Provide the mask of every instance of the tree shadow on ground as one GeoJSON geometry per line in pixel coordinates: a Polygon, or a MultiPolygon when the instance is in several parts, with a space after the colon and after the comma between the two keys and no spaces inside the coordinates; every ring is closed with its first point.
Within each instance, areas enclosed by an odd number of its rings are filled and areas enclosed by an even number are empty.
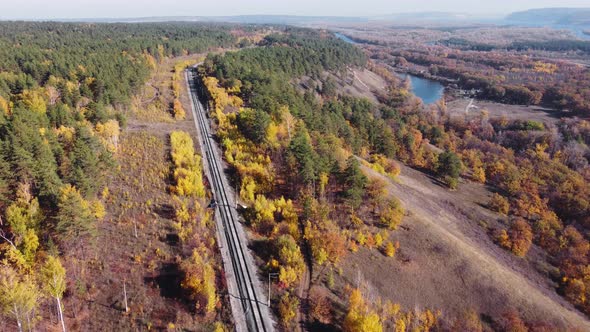
{"type": "Polygon", "coordinates": [[[183,291],[181,286],[181,282],[184,277],[179,265],[176,263],[166,263],[161,266],[156,277],[148,277],[144,278],[144,282],[152,285],[158,288],[162,297],[174,299],[183,299],[183,291]]]}
{"type": "Polygon", "coordinates": [[[162,218],[167,219],[174,219],[175,215],[175,210],[173,206],[168,204],[161,204],[153,208],[153,210],[156,214],[162,218]]]}

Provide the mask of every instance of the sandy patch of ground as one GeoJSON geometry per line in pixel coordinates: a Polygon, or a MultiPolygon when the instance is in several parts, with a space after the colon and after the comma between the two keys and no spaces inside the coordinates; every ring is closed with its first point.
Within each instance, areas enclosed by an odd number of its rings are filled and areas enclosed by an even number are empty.
{"type": "Polygon", "coordinates": [[[537,106],[515,105],[511,105],[475,99],[470,108],[466,111],[471,99],[467,98],[460,98],[447,103],[447,109],[452,116],[466,116],[469,120],[480,116],[483,110],[487,111],[490,118],[497,118],[504,117],[509,120],[533,120],[550,124],[556,123],[563,114],[557,111],[537,106]]]}
{"type": "Polygon", "coordinates": [[[337,81],[338,87],[338,91],[342,94],[357,97],[364,97],[376,103],[377,99],[374,94],[375,91],[381,91],[385,89],[386,83],[380,76],[366,69],[352,69],[347,72],[346,78],[337,81]]]}
{"type": "MultiPolygon", "coordinates": [[[[335,82],[337,92],[342,95],[344,95],[361,98],[366,98],[375,103],[379,103],[374,92],[384,91],[387,85],[384,79],[368,69],[349,68],[346,73],[337,75],[330,73],[324,73],[322,76],[323,80],[329,77],[335,82]]],[[[314,85],[320,87],[321,87],[321,80],[315,80],[307,76],[304,76],[294,81],[301,91],[305,91],[314,85]]]]}

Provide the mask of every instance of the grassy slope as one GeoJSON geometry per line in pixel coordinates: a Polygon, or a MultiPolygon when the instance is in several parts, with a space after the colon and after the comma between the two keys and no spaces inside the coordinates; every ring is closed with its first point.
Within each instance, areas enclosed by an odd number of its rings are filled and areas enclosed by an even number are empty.
{"type": "MultiPolygon", "coordinates": [[[[326,293],[326,285],[330,274],[335,279],[335,286],[329,296],[336,304],[333,309],[338,314],[345,314],[346,285],[356,285],[360,282],[369,298],[375,300],[379,298],[399,303],[407,310],[429,308],[442,310],[442,314],[451,317],[461,316],[469,308],[473,308],[484,316],[497,317],[512,309],[518,309],[525,319],[549,321],[559,325],[578,327],[584,330],[590,328],[590,322],[555,292],[555,286],[549,278],[549,272],[542,251],[534,246],[525,259],[520,259],[493,243],[488,234],[505,222],[507,218],[486,209],[493,192],[488,187],[467,181],[461,184],[458,191],[449,191],[435,179],[419,171],[403,166],[399,181],[395,182],[363,165],[363,171],[371,178],[379,178],[386,181],[389,194],[398,197],[408,213],[399,229],[390,233],[390,239],[400,242],[400,249],[394,258],[388,258],[376,249],[361,248],[357,253],[348,253],[341,264],[340,270],[315,269],[311,281],[311,288],[326,293]]],[[[321,330],[329,326],[316,326],[321,330]]]]}

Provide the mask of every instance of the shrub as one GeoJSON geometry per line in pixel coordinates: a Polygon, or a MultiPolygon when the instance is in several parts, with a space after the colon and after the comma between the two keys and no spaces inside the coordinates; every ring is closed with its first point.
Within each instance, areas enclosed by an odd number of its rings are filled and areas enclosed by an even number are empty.
{"type": "Polygon", "coordinates": [[[532,243],[533,235],[531,227],[524,219],[519,218],[513,222],[508,231],[504,230],[499,231],[496,236],[496,240],[499,245],[504,248],[512,251],[517,257],[524,257],[530,248],[532,243]]]}
{"type": "Polygon", "coordinates": [[[506,215],[507,215],[509,211],[510,205],[507,199],[501,195],[500,195],[496,193],[492,196],[492,198],[489,204],[490,209],[501,214],[506,215]]]}
{"type": "Polygon", "coordinates": [[[319,292],[317,288],[310,294],[310,301],[309,314],[313,319],[323,323],[329,323],[330,321],[332,308],[330,302],[324,294],[319,292]]]}
{"type": "Polygon", "coordinates": [[[383,210],[380,215],[380,220],[381,224],[391,230],[395,230],[399,225],[402,221],[405,212],[400,202],[396,198],[392,198],[387,201],[386,206],[383,210]]]}
{"type": "Polygon", "coordinates": [[[298,310],[299,305],[299,301],[297,297],[287,292],[281,296],[278,307],[279,314],[282,322],[286,327],[290,327],[294,318],[295,318],[298,310]]]}
{"type": "Polygon", "coordinates": [[[533,235],[531,227],[524,219],[518,218],[512,225],[509,231],[509,233],[512,243],[512,252],[516,255],[520,257],[524,257],[530,248],[532,243],[533,235]]]}
{"type": "Polygon", "coordinates": [[[215,277],[215,273],[207,255],[196,249],[193,252],[192,256],[181,264],[181,268],[185,275],[181,285],[188,292],[188,296],[195,304],[195,308],[198,312],[209,313],[213,312],[217,303],[218,298],[216,292],[215,277]]]}
{"type": "Polygon", "coordinates": [[[390,241],[388,241],[385,245],[383,250],[384,254],[388,257],[394,257],[398,248],[399,248],[399,242],[395,242],[395,244],[390,241]]]}
{"type": "Polygon", "coordinates": [[[173,112],[174,118],[178,120],[182,120],[185,119],[186,115],[186,113],[181,103],[178,99],[175,99],[173,103],[173,112]]]}
{"type": "Polygon", "coordinates": [[[349,300],[348,312],[343,323],[344,331],[349,332],[381,332],[383,328],[379,315],[369,308],[359,289],[354,289],[351,294],[349,300]]]}

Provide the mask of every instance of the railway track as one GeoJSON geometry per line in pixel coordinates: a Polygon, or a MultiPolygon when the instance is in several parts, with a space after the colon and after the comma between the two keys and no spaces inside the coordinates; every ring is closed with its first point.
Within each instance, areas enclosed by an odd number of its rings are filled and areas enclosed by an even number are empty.
{"type": "MultiPolygon", "coordinates": [[[[224,267],[227,273],[228,284],[232,283],[237,293],[229,295],[235,300],[239,300],[241,314],[233,317],[236,321],[236,330],[241,330],[245,325],[248,331],[259,331],[266,332],[274,331],[273,324],[268,306],[259,285],[253,260],[246,246],[247,240],[241,225],[239,224],[235,204],[232,204],[230,190],[223,172],[223,166],[219,151],[215,148],[206,114],[206,110],[200,100],[203,95],[201,87],[197,82],[196,68],[189,68],[186,73],[193,116],[198,133],[203,155],[203,160],[207,163],[208,175],[216,202],[216,211],[219,217],[217,225],[218,236],[223,237],[220,249],[227,259],[224,259],[224,267]],[[242,318],[246,322],[237,322],[242,318]]],[[[235,314],[236,308],[232,308],[235,314]]]]}

